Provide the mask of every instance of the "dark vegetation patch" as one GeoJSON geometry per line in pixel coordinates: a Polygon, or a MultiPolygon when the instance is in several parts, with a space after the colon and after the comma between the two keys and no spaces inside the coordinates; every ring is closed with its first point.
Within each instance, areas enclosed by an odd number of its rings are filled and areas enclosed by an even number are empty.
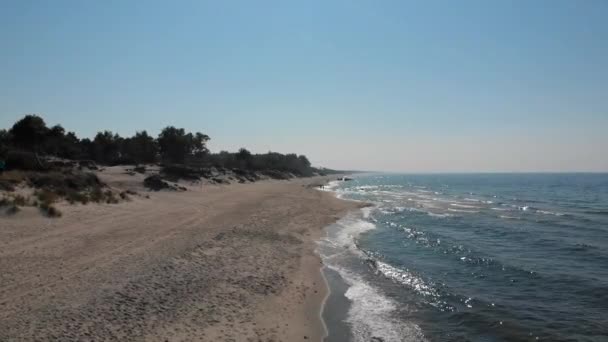
{"type": "MultiPolygon", "coordinates": [[[[223,151],[211,154],[207,147],[210,137],[200,132],[188,132],[184,129],[171,126],[165,127],[157,137],[152,137],[145,131],[141,131],[130,137],[122,137],[110,131],[99,131],[93,139],[78,138],[74,132],[68,132],[60,125],[48,127],[43,119],[36,115],[27,115],[7,130],[0,129],[0,170],[46,171],[57,168],[76,167],[80,169],[98,170],[98,164],[107,165],[138,165],[158,163],[165,165],[165,176],[169,178],[182,179],[213,178],[209,172],[213,167],[217,170],[243,170],[247,171],[240,179],[255,179],[249,174],[263,172],[274,178],[283,179],[289,175],[301,177],[332,173],[329,169],[313,168],[305,155],[273,153],[254,154],[244,148],[234,153],[223,151]],[[42,160],[46,156],[57,158],[51,162],[42,160]]],[[[137,166],[132,172],[145,173],[145,166],[137,166]]]]}
{"type": "Polygon", "coordinates": [[[144,178],[144,186],[149,189],[155,191],[165,190],[178,191],[186,191],[187,189],[181,186],[169,183],[162,179],[160,175],[152,175],[144,178]]]}
{"type": "Polygon", "coordinates": [[[15,202],[14,198],[11,198],[3,197],[1,198],[0,199],[0,211],[3,212],[8,215],[13,215],[20,211],[19,207],[15,202]]]}
{"type": "Polygon", "coordinates": [[[123,201],[129,200],[127,191],[118,195],[103,184],[95,174],[87,171],[82,171],[77,168],[64,168],[56,166],[49,171],[33,171],[13,170],[0,173],[0,181],[1,187],[6,193],[0,202],[0,207],[8,207],[7,213],[17,213],[19,207],[32,206],[38,207],[42,213],[49,217],[60,217],[61,213],[53,204],[64,200],[71,204],[81,203],[86,205],[90,202],[114,204],[123,201]],[[15,192],[16,188],[21,185],[25,185],[34,189],[33,195],[28,197],[15,192]]]}
{"type": "Polygon", "coordinates": [[[161,173],[163,177],[168,180],[176,182],[181,179],[193,181],[197,181],[205,176],[205,172],[200,168],[178,164],[171,164],[169,165],[163,165],[161,173]]]}
{"type": "Polygon", "coordinates": [[[40,203],[38,207],[39,207],[40,211],[47,216],[52,218],[61,217],[62,215],[61,211],[54,206],[53,204],[49,203],[40,203]]]}
{"type": "Polygon", "coordinates": [[[134,171],[141,174],[145,174],[146,172],[146,167],[144,166],[137,166],[135,167],[134,167],[133,171],[134,171]]]}
{"type": "Polygon", "coordinates": [[[9,207],[6,210],[6,214],[9,215],[13,215],[19,212],[20,210],[20,208],[16,205],[12,204],[14,205],[7,206],[9,207]]]}

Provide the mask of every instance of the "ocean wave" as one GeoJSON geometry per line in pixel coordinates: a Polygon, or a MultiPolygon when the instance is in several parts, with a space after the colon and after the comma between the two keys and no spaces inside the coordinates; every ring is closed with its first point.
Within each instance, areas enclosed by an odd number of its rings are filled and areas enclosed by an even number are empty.
{"type": "Polygon", "coordinates": [[[472,205],[468,205],[457,203],[450,203],[450,206],[452,206],[460,208],[476,209],[480,209],[482,207],[472,205]]]}
{"type": "Polygon", "coordinates": [[[500,218],[507,219],[514,219],[518,220],[522,218],[517,216],[502,215],[497,216],[500,218]]]}
{"type": "Polygon", "coordinates": [[[353,335],[353,340],[358,342],[377,341],[423,341],[424,337],[421,330],[416,324],[398,319],[394,317],[398,307],[397,303],[383,295],[375,288],[368,284],[360,278],[352,275],[345,275],[345,272],[338,271],[350,286],[344,294],[351,302],[346,321],[350,324],[353,335]]]}
{"type": "Polygon", "coordinates": [[[543,210],[536,210],[536,214],[537,213],[548,215],[561,216],[565,216],[568,214],[557,212],[555,212],[543,210]]]}
{"type": "Polygon", "coordinates": [[[587,210],[583,212],[587,214],[600,215],[608,215],[608,210],[587,210]]]}
{"type": "Polygon", "coordinates": [[[332,191],[339,186],[340,182],[341,181],[334,180],[333,181],[329,181],[322,189],[328,191],[332,191]]]}
{"type": "Polygon", "coordinates": [[[374,207],[366,207],[358,214],[352,213],[337,222],[334,227],[333,233],[320,242],[320,247],[328,243],[332,245],[331,254],[322,249],[318,251],[323,259],[325,266],[337,272],[349,287],[344,294],[350,301],[350,306],[347,313],[346,321],[350,327],[354,341],[360,342],[367,341],[424,341],[424,337],[420,328],[415,323],[406,321],[397,318],[398,311],[402,310],[396,302],[382,294],[382,292],[366,281],[362,275],[353,271],[348,260],[354,257],[359,260],[366,260],[369,256],[357,247],[357,239],[360,234],[376,228],[374,224],[365,219],[370,217],[374,207]]]}
{"type": "Polygon", "coordinates": [[[470,202],[481,202],[483,201],[478,199],[472,198],[465,198],[462,200],[470,202]]]}
{"type": "Polygon", "coordinates": [[[419,190],[421,189],[415,191],[418,191],[416,192],[423,193],[434,193],[434,191],[424,190],[419,190]]]}
{"type": "Polygon", "coordinates": [[[403,270],[380,261],[376,261],[377,270],[381,273],[386,277],[406,286],[420,294],[424,296],[438,297],[439,295],[432,285],[427,284],[422,278],[418,277],[411,273],[406,270],[403,270]]]}
{"type": "Polygon", "coordinates": [[[479,213],[479,211],[471,210],[465,210],[449,208],[447,210],[452,212],[467,213],[479,213]]]}
{"type": "Polygon", "coordinates": [[[364,232],[376,229],[376,225],[369,221],[359,219],[351,220],[346,220],[338,223],[341,227],[338,231],[334,239],[337,244],[343,246],[355,246],[357,237],[364,232]]]}
{"type": "Polygon", "coordinates": [[[453,217],[454,215],[447,213],[439,213],[427,212],[427,215],[433,217],[443,218],[448,217],[453,217]]]}
{"type": "Polygon", "coordinates": [[[372,185],[362,185],[364,186],[360,186],[356,187],[356,189],[361,190],[369,190],[378,189],[379,187],[380,186],[372,185]]]}
{"type": "Polygon", "coordinates": [[[376,208],[369,206],[371,207],[367,207],[361,208],[361,213],[362,211],[363,218],[369,218],[371,214],[371,212],[376,208]]]}

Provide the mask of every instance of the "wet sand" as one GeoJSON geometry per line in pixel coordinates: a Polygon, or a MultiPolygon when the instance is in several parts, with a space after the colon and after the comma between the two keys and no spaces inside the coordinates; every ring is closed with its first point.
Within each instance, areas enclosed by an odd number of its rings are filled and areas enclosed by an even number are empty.
{"type": "Polygon", "coordinates": [[[332,194],[316,190],[309,185],[325,181],[319,178],[216,186],[187,185],[187,192],[147,192],[141,188],[141,180],[109,169],[100,176],[113,187],[134,190],[151,197],[134,196],[132,201],[118,204],[60,205],[63,216],[55,219],[45,218],[29,207],[11,217],[0,217],[0,341],[301,341],[321,341],[326,332],[320,316],[321,306],[327,294],[327,286],[320,272],[321,260],[315,253],[315,241],[324,234],[323,228],[338,219],[358,204],[337,199],[332,194]]]}

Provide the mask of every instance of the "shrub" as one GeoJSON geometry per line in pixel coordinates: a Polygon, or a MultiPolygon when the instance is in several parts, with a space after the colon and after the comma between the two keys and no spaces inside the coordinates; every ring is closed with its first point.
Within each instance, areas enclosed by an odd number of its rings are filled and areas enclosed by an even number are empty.
{"type": "Polygon", "coordinates": [[[104,194],[105,198],[107,204],[115,204],[119,202],[117,198],[116,198],[114,194],[111,190],[107,190],[104,194]]]}
{"type": "Polygon", "coordinates": [[[13,204],[9,206],[9,207],[6,211],[7,214],[9,215],[13,215],[19,212],[20,210],[20,209],[17,205],[13,204]]]}
{"type": "Polygon", "coordinates": [[[0,199],[0,207],[8,206],[8,205],[12,203],[8,198],[4,197],[0,199]]]}
{"type": "Polygon", "coordinates": [[[43,165],[40,162],[35,153],[25,151],[17,150],[12,150],[7,153],[6,160],[6,170],[14,170],[33,171],[35,170],[39,171],[44,169],[43,165]]]}
{"type": "Polygon", "coordinates": [[[100,188],[94,188],[90,194],[90,200],[94,202],[98,203],[102,202],[104,197],[103,193],[100,188]]]}
{"type": "Polygon", "coordinates": [[[71,190],[67,192],[66,197],[66,198],[70,204],[75,204],[73,203],[79,202],[83,204],[87,204],[89,201],[87,194],[76,191],[71,190]]]}
{"type": "Polygon", "coordinates": [[[27,205],[28,201],[24,196],[21,195],[17,195],[13,197],[13,203],[14,205],[23,206],[27,205]]]}
{"type": "Polygon", "coordinates": [[[46,216],[51,217],[61,217],[62,213],[55,207],[51,204],[42,202],[39,206],[40,209],[46,216]]]}
{"type": "Polygon", "coordinates": [[[157,191],[164,189],[168,189],[171,188],[169,184],[167,182],[163,181],[161,177],[158,175],[153,175],[146,177],[144,180],[144,186],[152,190],[157,191]]]}
{"type": "Polygon", "coordinates": [[[146,167],[144,166],[136,166],[133,170],[136,172],[143,174],[145,174],[146,170],[146,167]]]}
{"type": "Polygon", "coordinates": [[[73,172],[70,170],[61,172],[56,171],[45,173],[33,173],[29,176],[29,180],[32,185],[37,188],[44,188],[42,187],[51,188],[62,194],[66,194],[69,189],[80,191],[87,188],[100,187],[102,184],[98,177],[94,174],[89,172],[73,172]]]}
{"type": "Polygon", "coordinates": [[[162,174],[169,180],[176,181],[180,179],[193,180],[200,180],[203,172],[199,169],[179,164],[172,164],[163,166],[162,170],[162,174]]]}
{"type": "Polygon", "coordinates": [[[10,192],[15,191],[15,188],[13,183],[9,181],[4,179],[0,179],[0,191],[8,191],[10,192]]]}
{"type": "Polygon", "coordinates": [[[38,190],[34,193],[39,202],[49,204],[56,202],[59,198],[58,194],[50,190],[45,188],[46,189],[38,190]]]}

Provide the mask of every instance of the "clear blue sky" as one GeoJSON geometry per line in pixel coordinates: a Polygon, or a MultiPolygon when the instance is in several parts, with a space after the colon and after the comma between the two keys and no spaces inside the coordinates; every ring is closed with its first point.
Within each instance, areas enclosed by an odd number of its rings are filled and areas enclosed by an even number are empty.
{"type": "Polygon", "coordinates": [[[144,128],[154,134],[169,124],[207,133],[212,139],[210,146],[215,151],[245,146],[256,152],[276,151],[306,153],[315,164],[332,167],[400,171],[608,171],[608,1],[340,1],[6,1],[0,1],[0,127],[6,128],[26,113],[39,113],[51,124],[58,123],[84,137],[106,128],[126,136],[144,128]]]}

